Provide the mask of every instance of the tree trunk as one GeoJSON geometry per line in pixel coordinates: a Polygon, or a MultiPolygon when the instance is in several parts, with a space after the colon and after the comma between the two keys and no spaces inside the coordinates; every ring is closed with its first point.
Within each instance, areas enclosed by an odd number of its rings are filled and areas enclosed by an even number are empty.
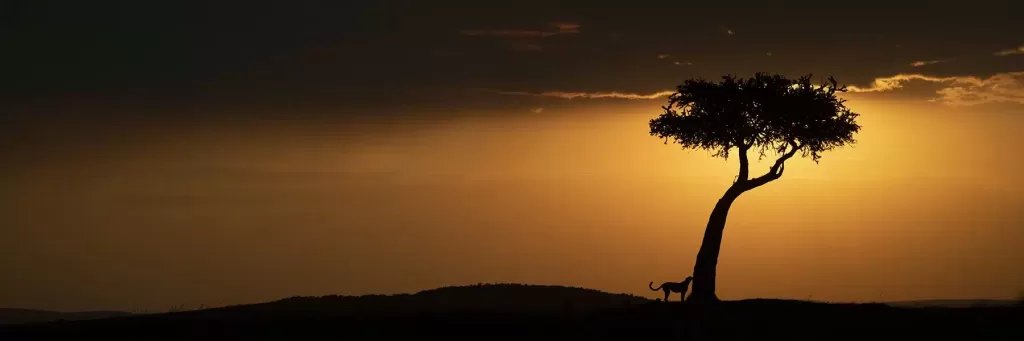
{"type": "Polygon", "coordinates": [[[716,204],[709,218],[693,271],[693,290],[688,300],[705,302],[718,300],[715,290],[716,270],[724,230],[728,213],[732,203],[743,192],[733,185],[716,204]]]}

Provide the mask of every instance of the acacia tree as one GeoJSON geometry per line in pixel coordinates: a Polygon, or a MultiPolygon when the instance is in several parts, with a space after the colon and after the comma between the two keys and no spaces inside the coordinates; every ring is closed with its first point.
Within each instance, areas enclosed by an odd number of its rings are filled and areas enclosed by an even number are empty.
{"type": "Polygon", "coordinates": [[[778,179],[783,175],[786,161],[798,154],[818,162],[822,152],[855,143],[854,134],[861,129],[856,122],[857,114],[848,109],[836,93],[846,91],[845,85],[841,88],[833,78],[819,85],[812,84],[810,75],[794,79],[759,72],[747,80],[726,75],[721,82],[716,83],[701,79],[691,79],[678,86],[661,115],[650,121],[650,135],[681,145],[684,150],[699,149],[711,151],[713,156],[728,159],[732,152],[737,152],[739,161],[738,176],[715,206],[709,218],[693,271],[693,289],[689,299],[693,301],[718,301],[715,291],[716,269],[726,220],[731,204],[743,193],[778,179]],[[764,175],[751,178],[748,152],[757,152],[760,160],[772,152],[779,156],[764,175]]]}

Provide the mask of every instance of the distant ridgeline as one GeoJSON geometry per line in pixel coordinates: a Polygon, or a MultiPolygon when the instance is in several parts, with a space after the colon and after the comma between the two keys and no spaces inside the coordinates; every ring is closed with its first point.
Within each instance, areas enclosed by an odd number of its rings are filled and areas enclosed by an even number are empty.
{"type": "Polygon", "coordinates": [[[996,307],[1005,307],[1019,305],[1024,306],[1024,300],[1017,300],[1019,301],[1009,300],[981,299],[961,299],[957,300],[951,299],[946,300],[928,300],[906,301],[900,301],[885,303],[891,306],[897,307],[918,308],[940,307],[949,308],[973,308],[996,307]]]}
{"type": "Polygon", "coordinates": [[[545,285],[504,284],[481,284],[465,286],[451,286],[421,291],[413,294],[347,296],[331,295],[316,297],[293,297],[266,303],[234,306],[205,310],[201,312],[220,312],[280,315],[349,315],[373,313],[404,313],[465,311],[470,312],[512,312],[516,311],[535,312],[591,311],[601,309],[622,307],[626,305],[652,302],[646,298],[628,294],[613,294],[587,288],[545,285]]]}
{"type": "MultiPolygon", "coordinates": [[[[294,297],[263,303],[238,305],[170,313],[174,315],[217,317],[223,316],[242,317],[246,316],[279,317],[354,316],[359,315],[449,312],[496,312],[559,313],[567,311],[581,312],[620,307],[626,305],[652,302],[646,298],[627,294],[612,294],[588,288],[545,285],[529,285],[509,283],[443,287],[409,294],[349,296],[331,295],[316,297],[294,297]]],[[[20,309],[0,309],[0,325],[62,320],[79,320],[129,316],[134,314],[124,312],[94,312],[66,313],[20,309]]]]}
{"type": "Polygon", "coordinates": [[[22,309],[0,308],[0,325],[64,320],[68,321],[98,319],[113,317],[120,317],[133,315],[131,313],[118,311],[95,311],[73,312],[60,312],[39,310],[27,309],[22,309]]]}

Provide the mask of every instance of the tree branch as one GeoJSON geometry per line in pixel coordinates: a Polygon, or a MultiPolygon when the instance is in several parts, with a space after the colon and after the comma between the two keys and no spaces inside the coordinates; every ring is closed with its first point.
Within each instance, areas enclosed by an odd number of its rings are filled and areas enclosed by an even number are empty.
{"type": "Polygon", "coordinates": [[[736,183],[740,183],[749,180],[749,164],[747,152],[749,148],[748,146],[742,145],[738,147],[739,149],[739,161],[740,165],[739,172],[736,183]]]}
{"type": "Polygon", "coordinates": [[[775,180],[781,177],[784,171],[784,162],[794,156],[797,151],[801,149],[804,146],[791,140],[789,143],[791,149],[778,158],[773,166],[769,170],[768,172],[763,175],[747,181],[741,189],[745,191],[758,187],[775,180]]]}

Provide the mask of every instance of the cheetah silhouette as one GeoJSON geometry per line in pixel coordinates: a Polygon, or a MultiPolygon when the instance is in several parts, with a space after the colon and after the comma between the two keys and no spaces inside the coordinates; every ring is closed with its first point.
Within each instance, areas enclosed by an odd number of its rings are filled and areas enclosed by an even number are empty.
{"type": "Polygon", "coordinates": [[[684,281],[680,282],[666,282],[662,284],[657,288],[653,287],[653,281],[649,283],[649,288],[653,291],[663,291],[665,296],[664,301],[667,302],[671,293],[680,293],[681,301],[685,300],[685,297],[689,286],[692,280],[692,276],[687,276],[684,281]]]}

